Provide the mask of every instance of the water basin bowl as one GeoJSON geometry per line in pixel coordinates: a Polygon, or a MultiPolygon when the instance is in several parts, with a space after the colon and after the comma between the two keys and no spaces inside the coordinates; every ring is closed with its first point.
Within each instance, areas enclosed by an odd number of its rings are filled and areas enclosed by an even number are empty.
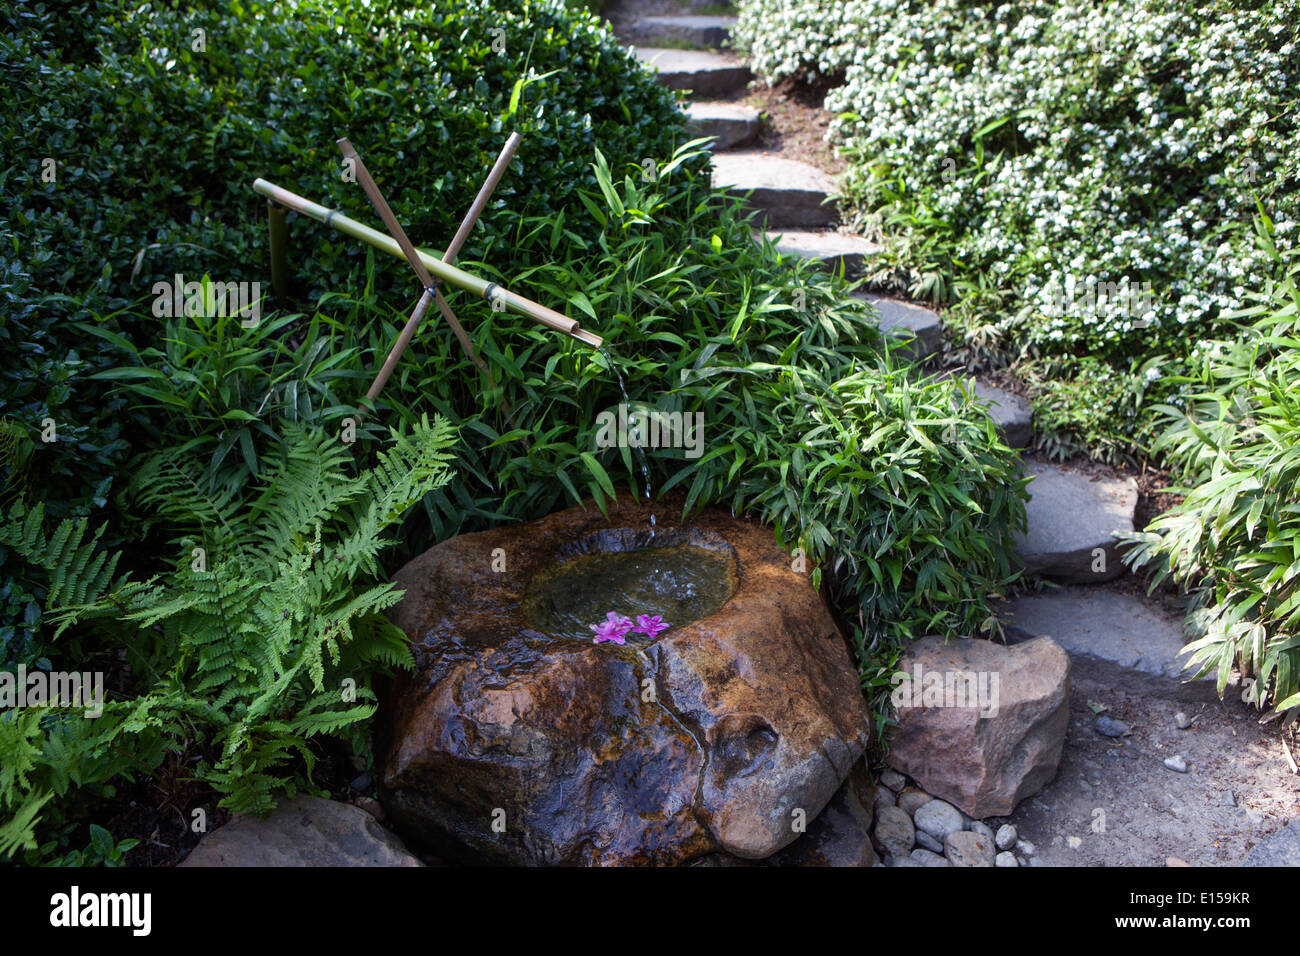
{"type": "Polygon", "coordinates": [[[712,509],[680,522],[681,502],[656,505],[657,528],[650,534],[651,509],[626,499],[611,504],[608,519],[593,507],[567,509],[535,522],[453,537],[408,563],[394,579],[406,593],[392,616],[410,639],[416,669],[399,675],[382,695],[379,796],[399,833],[450,859],[561,865],[681,864],[718,851],[750,859],[764,859],[791,843],[830,800],[865,751],[870,722],[848,646],[806,573],[777,545],[771,529],[712,509]],[[625,644],[594,643],[590,627],[611,611],[625,615],[658,614],[671,626],[653,639],[629,633],[625,644]]]}

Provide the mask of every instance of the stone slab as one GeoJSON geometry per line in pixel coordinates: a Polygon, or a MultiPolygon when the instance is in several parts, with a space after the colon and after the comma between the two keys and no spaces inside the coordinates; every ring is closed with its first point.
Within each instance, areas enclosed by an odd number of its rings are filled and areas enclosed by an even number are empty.
{"type": "Polygon", "coordinates": [[[1212,679],[1185,684],[1182,617],[1156,600],[1107,588],[1072,587],[1019,597],[1005,604],[998,614],[1008,630],[1008,640],[1014,642],[1049,635],[1071,655],[1077,679],[1088,680],[1122,690],[1180,700],[1200,701],[1216,699],[1212,679]]]}
{"type": "Polygon", "coordinates": [[[1101,583],[1123,575],[1127,570],[1120,560],[1121,550],[1115,532],[1132,532],[1138,496],[1136,482],[1131,479],[1095,479],[1084,473],[1041,462],[1027,462],[1026,474],[1033,477],[1027,488],[1030,498],[1026,508],[1027,532],[1016,536],[1017,552],[1027,572],[1067,583],[1101,583]]]}

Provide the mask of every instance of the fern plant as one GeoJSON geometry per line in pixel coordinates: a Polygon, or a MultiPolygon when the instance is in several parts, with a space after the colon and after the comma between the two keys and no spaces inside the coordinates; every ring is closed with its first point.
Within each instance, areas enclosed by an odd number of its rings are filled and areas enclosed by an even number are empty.
{"type": "Polygon", "coordinates": [[[117,572],[117,558],[98,547],[102,528],[90,533],[86,520],[62,522],[47,536],[41,507],[14,506],[0,542],[48,572],[51,581],[46,611],[60,632],[71,626],[102,629],[119,642],[141,684],[138,697],[106,703],[103,717],[93,722],[70,710],[14,711],[0,718],[0,808],[10,819],[0,827],[0,854],[33,847],[43,805],[73,787],[155,767],[165,752],[199,744],[208,754],[195,773],[221,794],[220,805],[236,812],[266,812],[279,794],[309,787],[315,758],[311,738],[352,733],[376,710],[371,673],[411,664],[404,634],[383,615],[402,593],[383,579],[377,555],[393,541],[383,536],[417,501],[449,480],[453,431],[444,419],[423,419],[407,434],[394,430],[391,444],[371,468],[355,473],[347,445],[321,431],[290,426],[280,459],[240,496],[213,486],[203,477],[205,461],[192,449],[166,449],[147,460],[133,483],[136,500],[178,548],[173,571],[142,580],[117,572]]]}

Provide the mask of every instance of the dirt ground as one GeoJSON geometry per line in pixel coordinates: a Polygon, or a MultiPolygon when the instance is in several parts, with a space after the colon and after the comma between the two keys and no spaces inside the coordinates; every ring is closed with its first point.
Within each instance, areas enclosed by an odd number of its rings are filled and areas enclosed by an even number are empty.
{"type": "Polygon", "coordinates": [[[1291,734],[1276,723],[1260,726],[1257,712],[1230,691],[1226,704],[1190,704],[1136,696],[1079,681],[1071,692],[1071,720],[1059,775],[1047,788],[1022,803],[1009,819],[1035,848],[1035,866],[1121,866],[1166,865],[1217,866],[1240,864],[1258,841],[1300,815],[1300,777],[1293,772],[1283,749],[1295,745],[1291,734]],[[1114,740],[1097,733],[1090,701],[1109,706],[1104,714],[1129,725],[1132,735],[1114,740]],[[1184,775],[1166,768],[1163,761],[1176,754],[1184,757],[1190,769],[1184,775]],[[1196,718],[1189,729],[1180,731],[1174,719],[1177,712],[1196,718]]]}

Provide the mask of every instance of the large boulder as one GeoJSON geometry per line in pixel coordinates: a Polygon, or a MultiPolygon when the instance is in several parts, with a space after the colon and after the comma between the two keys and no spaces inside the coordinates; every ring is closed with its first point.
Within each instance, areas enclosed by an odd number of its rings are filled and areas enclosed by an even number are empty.
{"type": "Polygon", "coordinates": [[[953,804],[974,819],[1009,815],[1019,801],[1044,787],[1057,773],[1068,723],[1069,656],[1048,636],[1010,647],[985,640],[965,638],[948,641],[932,636],[912,642],[898,669],[908,679],[897,681],[894,696],[900,722],[890,741],[887,764],[914,779],[927,793],[953,804]]]}
{"type": "Polygon", "coordinates": [[[773,865],[800,867],[872,867],[877,861],[871,838],[873,823],[873,806],[876,788],[866,771],[865,763],[860,761],[829,803],[809,825],[805,834],[769,860],[773,865]]]}
{"type": "Polygon", "coordinates": [[[608,522],[596,509],[572,508],[537,522],[451,538],[410,562],[395,578],[406,593],[393,618],[412,640],[417,669],[397,679],[384,698],[389,739],[383,758],[380,797],[398,830],[447,854],[527,864],[675,864],[719,850],[747,859],[767,858],[800,836],[795,821],[813,821],[840,787],[868,743],[870,720],[848,647],[819,595],[766,528],[711,510],[680,523],[681,506],[656,508],[658,542],[684,536],[734,553],[737,590],[718,610],[648,640],[630,638],[624,646],[542,633],[525,616],[525,592],[532,577],[572,557],[597,551],[628,550],[649,545],[650,509],[626,500],[612,505],[608,522]]]}

